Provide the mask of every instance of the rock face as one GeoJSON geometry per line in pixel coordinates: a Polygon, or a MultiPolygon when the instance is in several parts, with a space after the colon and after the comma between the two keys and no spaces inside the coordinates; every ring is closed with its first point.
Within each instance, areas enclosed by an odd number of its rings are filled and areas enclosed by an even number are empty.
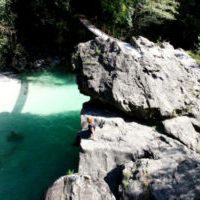
{"type": "Polygon", "coordinates": [[[195,126],[192,123],[193,118],[187,118],[189,117],[181,116],[183,117],[178,117],[173,119],[165,120],[163,123],[166,132],[169,136],[173,137],[181,142],[191,149],[195,150],[199,152],[200,152],[200,133],[195,130],[195,126]]]}
{"type": "Polygon", "coordinates": [[[117,41],[106,41],[99,38],[79,45],[73,59],[76,67],[78,84],[81,92],[92,97],[91,101],[84,104],[81,115],[82,131],[87,130],[87,116],[93,116],[96,126],[95,134],[93,139],[82,139],[78,174],[64,177],[61,181],[59,188],[57,183],[49,190],[46,200],[62,199],[83,200],[115,199],[120,200],[195,200],[199,199],[200,193],[200,102],[200,67],[182,50],[177,50],[168,44],[157,45],[142,37],[133,40],[132,54],[127,54],[123,45],[117,41]]]}
{"type": "Polygon", "coordinates": [[[125,168],[123,172],[124,176],[121,187],[122,193],[121,199],[125,200],[136,199],[155,199],[159,200],[178,199],[184,200],[195,199],[199,199],[200,191],[199,185],[200,183],[200,163],[193,160],[187,159],[180,162],[174,162],[174,160],[165,159],[161,160],[142,159],[134,163],[133,162],[127,163],[125,168]]]}
{"type": "Polygon", "coordinates": [[[200,182],[199,172],[200,168],[200,156],[197,152],[193,151],[190,145],[200,135],[195,129],[189,117],[179,117],[169,120],[163,122],[164,126],[162,129],[160,124],[148,125],[120,115],[102,107],[88,103],[84,105],[82,113],[82,126],[85,126],[87,116],[93,116],[97,127],[95,134],[94,140],[81,140],[81,146],[84,152],[80,154],[79,172],[82,174],[88,174],[99,179],[104,178],[110,187],[111,191],[115,194],[116,199],[124,200],[147,199],[163,200],[174,199],[198,199],[200,192],[199,182],[200,182]],[[173,127],[166,132],[165,127],[169,124],[173,127]],[[173,136],[178,132],[181,133],[178,137],[173,136]],[[177,121],[177,127],[172,125],[177,121]],[[187,134],[188,141],[185,140],[187,134]],[[186,121],[189,125],[187,126],[186,121]]]}
{"type": "Polygon", "coordinates": [[[78,84],[81,92],[94,98],[98,99],[104,103],[110,104],[130,115],[136,116],[142,118],[157,118],[157,119],[173,117],[182,114],[186,115],[199,113],[200,77],[200,69],[193,59],[192,59],[182,50],[174,49],[170,44],[164,44],[160,47],[144,38],[140,37],[134,40],[132,50],[137,53],[131,55],[124,52],[123,47],[114,41],[106,41],[100,38],[79,45],[75,56],[74,57],[74,62],[76,66],[78,84]]]}
{"type": "Polygon", "coordinates": [[[76,174],[75,175],[71,175],[62,177],[54,183],[54,184],[48,191],[46,196],[46,200],[81,200],[85,199],[106,200],[113,200],[115,199],[113,195],[110,191],[108,186],[103,180],[99,179],[94,179],[89,176],[84,176],[76,174]]]}

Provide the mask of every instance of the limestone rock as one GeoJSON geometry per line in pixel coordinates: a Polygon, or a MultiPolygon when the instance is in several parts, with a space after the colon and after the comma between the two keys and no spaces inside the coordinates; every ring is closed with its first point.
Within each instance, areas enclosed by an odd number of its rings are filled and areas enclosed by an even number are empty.
{"type": "Polygon", "coordinates": [[[172,159],[165,158],[165,159],[156,160],[146,159],[141,159],[134,163],[132,162],[127,163],[123,172],[123,179],[121,187],[121,199],[126,200],[143,200],[147,199],[162,200],[172,200],[177,199],[186,200],[199,199],[200,191],[200,186],[199,188],[200,180],[200,163],[188,158],[180,162],[176,162],[172,159]]]}
{"type": "MultiPolygon", "coordinates": [[[[194,150],[199,150],[200,146],[200,133],[197,132],[194,127],[196,126],[193,124],[197,120],[189,118],[185,116],[181,116],[183,117],[172,118],[174,119],[165,120],[163,123],[166,133],[170,136],[180,141],[184,144],[190,148],[194,150]],[[192,122],[193,120],[193,123],[192,122]]],[[[198,126],[197,124],[195,125],[198,126]]]]}
{"type": "Polygon", "coordinates": [[[185,117],[180,117],[162,122],[175,136],[176,130],[180,130],[181,136],[176,138],[173,135],[159,129],[158,124],[146,124],[131,117],[124,116],[116,111],[101,105],[89,102],[84,104],[81,115],[81,121],[84,132],[87,127],[87,116],[93,116],[96,127],[94,138],[84,139],[81,140],[81,149],[78,174],[64,177],[56,182],[49,190],[47,194],[46,200],[65,200],[69,199],[76,200],[84,200],[89,199],[93,200],[106,199],[135,200],[150,199],[150,197],[156,200],[181,199],[185,200],[189,199],[193,200],[197,198],[200,193],[200,187],[197,186],[200,184],[200,155],[189,148],[193,141],[197,135],[196,131],[193,127],[192,122],[198,126],[196,119],[185,117]],[[184,140],[187,134],[188,129],[192,129],[191,140],[184,140]],[[177,127],[172,125],[177,124],[177,127]]]}
{"type": "MultiPolygon", "coordinates": [[[[86,103],[82,111],[82,122],[83,128],[88,116],[93,116],[97,127],[95,132],[94,139],[81,140],[82,153],[80,153],[79,172],[82,174],[86,174],[99,179],[104,178],[117,198],[124,200],[137,200],[148,199],[149,196],[154,196],[156,200],[176,199],[180,196],[184,199],[195,199],[200,192],[200,188],[194,186],[199,184],[200,155],[188,148],[190,140],[183,142],[184,135],[188,130],[183,130],[183,136],[175,139],[170,135],[166,135],[166,132],[159,131],[157,125],[151,126],[122,115],[104,107],[98,106],[90,103],[86,103]],[[193,180],[190,176],[197,177],[197,180],[193,180]],[[128,167],[127,163],[131,163],[131,167],[128,167]],[[184,194],[183,190],[188,192],[184,194]],[[176,173],[176,179],[174,176],[176,173]]],[[[191,123],[187,117],[181,117],[173,120],[180,122],[176,126],[183,125],[182,120],[184,124],[187,129],[186,121],[191,123]]],[[[198,134],[194,131],[191,141],[198,134]]]]}
{"type": "Polygon", "coordinates": [[[168,43],[164,43],[160,46],[142,37],[132,39],[132,46],[116,40],[104,40],[100,38],[78,45],[77,50],[73,57],[74,64],[76,68],[78,85],[81,92],[91,97],[91,101],[83,106],[81,117],[82,132],[87,131],[87,116],[93,116],[96,127],[93,138],[81,139],[81,148],[78,174],[67,176],[54,184],[47,194],[47,200],[67,199],[78,200],[110,200],[114,199],[127,200],[145,200],[149,199],[160,200],[194,200],[199,198],[200,192],[200,149],[199,145],[200,137],[200,67],[182,49],[175,49],[168,43]]]}
{"type": "Polygon", "coordinates": [[[84,109],[82,111],[82,124],[84,124],[88,115],[92,115],[94,117],[96,126],[96,130],[94,135],[94,139],[82,139],[81,146],[83,153],[80,153],[79,170],[81,174],[85,173],[95,177],[99,177],[103,174],[105,175],[118,166],[123,165],[125,161],[137,159],[139,157],[144,157],[145,153],[153,151],[151,156],[155,158],[152,147],[158,147],[158,144],[154,142],[157,140],[157,133],[154,128],[147,126],[141,124],[134,121],[127,122],[121,117],[114,113],[107,110],[107,115],[103,116],[106,112],[103,108],[98,106],[98,108],[94,106],[89,103],[84,105],[84,109]]]}
{"type": "Polygon", "coordinates": [[[49,189],[47,193],[46,200],[90,200],[88,199],[95,200],[115,200],[115,197],[114,197],[105,181],[101,179],[94,179],[89,176],[84,176],[77,174],[73,174],[75,175],[65,176],[56,181],[53,186],[49,189]]]}
{"type": "Polygon", "coordinates": [[[194,115],[199,113],[200,107],[200,69],[196,62],[191,58],[181,49],[175,49],[167,43],[163,44],[159,46],[140,36],[138,39],[134,38],[132,44],[132,50],[137,51],[138,57],[123,51],[126,47],[115,41],[109,40],[106,41],[100,38],[84,43],[78,45],[76,53],[73,58],[76,68],[78,85],[81,92],[105,103],[115,107],[130,115],[145,119],[153,119],[151,118],[162,119],[182,115],[194,115]]]}
{"type": "Polygon", "coordinates": [[[49,188],[46,195],[45,200],[63,200],[65,199],[63,195],[64,185],[65,176],[60,177],[58,180],[57,180],[54,182],[53,186],[49,188]]]}

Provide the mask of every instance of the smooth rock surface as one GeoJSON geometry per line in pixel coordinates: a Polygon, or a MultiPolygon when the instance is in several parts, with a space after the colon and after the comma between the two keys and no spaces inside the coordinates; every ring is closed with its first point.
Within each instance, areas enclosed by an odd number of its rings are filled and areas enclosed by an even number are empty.
{"type": "Polygon", "coordinates": [[[172,118],[174,119],[165,120],[163,123],[166,133],[170,136],[180,141],[187,146],[192,149],[200,152],[200,133],[195,130],[195,125],[193,125],[194,121],[194,119],[189,118],[185,116],[181,116],[183,117],[172,118]],[[192,122],[193,120],[193,124],[192,122]]]}
{"type": "Polygon", "coordinates": [[[181,49],[175,49],[166,42],[160,46],[142,37],[137,38],[133,38],[133,48],[138,51],[138,57],[124,53],[118,43],[112,40],[105,40],[100,38],[84,43],[79,44],[76,52],[73,58],[76,68],[78,85],[81,92],[92,97],[117,108],[130,115],[145,119],[154,119],[169,118],[181,115],[194,115],[199,113],[200,107],[200,69],[196,62],[181,49]]]}

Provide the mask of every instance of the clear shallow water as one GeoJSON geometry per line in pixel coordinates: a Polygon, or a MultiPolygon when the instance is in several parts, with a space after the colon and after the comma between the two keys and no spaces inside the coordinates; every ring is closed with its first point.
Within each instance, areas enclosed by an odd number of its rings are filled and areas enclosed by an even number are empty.
{"type": "Polygon", "coordinates": [[[42,199],[47,188],[60,176],[65,175],[68,169],[72,169],[77,170],[78,162],[78,149],[72,146],[76,133],[80,128],[80,112],[83,102],[87,101],[88,97],[81,95],[78,90],[73,76],[56,76],[49,73],[44,73],[34,75],[36,76],[23,77],[21,81],[15,81],[9,86],[11,89],[2,91],[1,89],[0,104],[1,109],[0,116],[0,200],[38,200],[42,199]],[[12,86],[14,91],[16,92],[12,92],[12,86]]]}

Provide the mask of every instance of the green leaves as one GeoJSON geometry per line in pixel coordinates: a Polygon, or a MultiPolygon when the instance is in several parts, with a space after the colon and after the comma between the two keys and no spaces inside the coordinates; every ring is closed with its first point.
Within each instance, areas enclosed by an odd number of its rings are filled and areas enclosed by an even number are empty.
{"type": "Polygon", "coordinates": [[[113,23],[119,25],[126,25],[124,26],[131,25],[132,27],[132,24],[128,23],[131,17],[132,10],[131,9],[132,2],[135,0],[113,0],[111,4],[110,1],[111,0],[101,0],[101,6],[103,11],[103,15],[107,17],[110,21],[108,22],[113,23]]]}
{"type": "Polygon", "coordinates": [[[4,0],[0,0],[0,21],[3,21],[5,18],[5,9],[6,1],[4,0]]]}
{"type": "Polygon", "coordinates": [[[106,18],[107,24],[111,24],[113,26],[119,26],[129,30],[132,28],[133,32],[139,32],[142,28],[150,26],[152,24],[161,24],[167,21],[171,20],[175,20],[178,13],[177,11],[179,4],[177,0],[121,0],[113,0],[111,4],[109,0],[101,0],[101,5],[103,12],[103,16],[107,17],[106,18]]]}
{"type": "Polygon", "coordinates": [[[161,24],[166,21],[169,20],[175,20],[177,13],[178,15],[177,9],[179,5],[179,4],[177,1],[173,0],[143,0],[141,1],[135,1],[134,9],[134,13],[133,22],[135,28],[140,30],[141,28],[149,26],[152,24],[161,24]]]}

